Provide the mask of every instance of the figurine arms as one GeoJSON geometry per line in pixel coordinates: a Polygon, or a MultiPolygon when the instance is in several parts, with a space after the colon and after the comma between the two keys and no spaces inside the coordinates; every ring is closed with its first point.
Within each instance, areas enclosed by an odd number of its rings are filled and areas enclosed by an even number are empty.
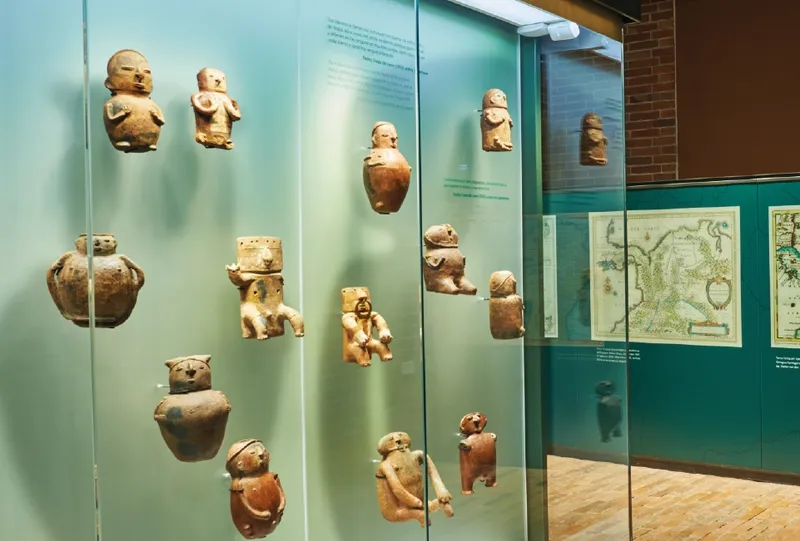
{"type": "Polygon", "coordinates": [[[240,502],[251,516],[259,520],[270,520],[272,517],[272,513],[268,510],[257,510],[251,506],[245,493],[245,488],[241,486],[241,481],[238,479],[234,479],[230,491],[233,492],[238,493],[240,502]]]}
{"type": "Polygon", "coordinates": [[[342,327],[352,335],[354,341],[358,343],[359,346],[363,348],[369,342],[370,338],[360,327],[357,316],[353,313],[347,313],[342,316],[342,327]]]}
{"type": "Polygon", "coordinates": [[[48,288],[52,298],[56,304],[59,310],[63,312],[63,308],[57,291],[57,273],[64,268],[63,266],[70,254],[66,253],[59,257],[59,258],[48,270],[46,276],[48,288]]]}
{"type": "Polygon", "coordinates": [[[227,265],[226,269],[228,273],[229,280],[236,286],[240,288],[246,287],[258,277],[255,274],[251,273],[242,272],[237,263],[232,265],[227,265]]]}
{"type": "Polygon", "coordinates": [[[150,109],[150,113],[153,120],[155,124],[159,126],[163,126],[166,122],[162,112],[158,106],[154,102],[150,109]]]}
{"type": "Polygon", "coordinates": [[[196,93],[191,96],[190,100],[193,107],[196,111],[207,116],[211,116],[215,112],[216,112],[220,104],[210,100],[206,100],[208,104],[207,106],[203,104],[201,100],[203,93],[196,93]]]}
{"type": "Polygon", "coordinates": [[[435,465],[430,457],[425,455],[422,450],[419,450],[414,452],[414,456],[421,465],[424,459],[427,464],[428,475],[433,485],[439,503],[447,507],[453,497],[449,492],[444,484],[438,471],[435,465]]]}
{"type": "Polygon", "coordinates": [[[231,99],[230,101],[226,101],[224,106],[227,112],[233,121],[237,121],[241,119],[241,112],[239,108],[238,104],[235,100],[231,99]]]}
{"type": "Polygon", "coordinates": [[[145,282],[145,276],[144,271],[125,255],[120,255],[120,259],[132,270],[135,272],[136,278],[136,286],[137,290],[141,289],[145,282]]]}
{"type": "Polygon", "coordinates": [[[445,261],[446,257],[440,257],[427,255],[423,258],[426,265],[432,269],[436,269],[440,268],[445,261]]]}
{"type": "Polygon", "coordinates": [[[286,503],[285,494],[281,483],[278,474],[275,474],[274,478],[277,485],[279,489],[280,495],[280,500],[278,508],[278,513],[280,517],[284,512],[285,507],[286,503]]]}
{"type": "Polygon", "coordinates": [[[105,112],[108,119],[113,121],[122,119],[127,116],[131,113],[131,109],[127,106],[118,101],[112,100],[105,102],[105,112]]]}
{"type": "Polygon", "coordinates": [[[422,501],[411,493],[403,486],[398,477],[391,464],[385,462],[380,465],[378,477],[386,480],[391,491],[398,500],[405,506],[412,509],[424,509],[424,505],[422,501]]]}
{"type": "Polygon", "coordinates": [[[506,120],[505,115],[496,113],[492,111],[488,111],[484,110],[482,116],[486,123],[493,126],[497,126],[501,124],[506,120]]]}
{"type": "Polygon", "coordinates": [[[379,338],[382,343],[387,344],[391,343],[393,338],[391,332],[387,323],[383,317],[377,312],[372,312],[371,317],[373,323],[376,327],[379,334],[379,338]]]}

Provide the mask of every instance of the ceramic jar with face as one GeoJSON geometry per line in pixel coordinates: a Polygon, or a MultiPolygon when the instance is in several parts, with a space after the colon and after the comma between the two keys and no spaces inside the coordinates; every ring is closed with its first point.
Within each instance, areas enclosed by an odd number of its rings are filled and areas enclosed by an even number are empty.
{"type": "Polygon", "coordinates": [[[497,486],[496,473],[496,434],[484,432],[487,421],[487,417],[478,411],[464,416],[460,423],[460,430],[464,437],[459,444],[460,456],[460,465],[462,488],[462,495],[472,495],[474,481],[484,481],[486,488],[497,486]]]}
{"type": "Polygon", "coordinates": [[[197,79],[199,91],[191,96],[191,103],[194,109],[196,124],[196,141],[207,148],[215,148],[229,150],[235,145],[231,139],[232,123],[241,119],[241,112],[237,103],[227,95],[227,82],[225,74],[220,70],[209,68],[204,68],[197,74],[197,79]]]}
{"type": "Polygon", "coordinates": [[[511,130],[513,122],[509,113],[506,93],[499,89],[490,89],[484,95],[483,99],[481,117],[482,147],[484,151],[493,152],[511,151],[513,147],[511,139],[511,130]]]}
{"type": "MultiPolygon", "coordinates": [[[[114,328],[125,322],[130,316],[136,304],[139,290],[143,287],[145,280],[144,271],[126,256],[116,254],[117,242],[112,234],[95,234],[92,240],[95,308],[95,326],[101,328],[114,328]]],[[[89,277],[87,248],[87,236],[82,233],[75,242],[76,250],[63,254],[47,271],[47,285],[52,298],[63,317],[82,327],[88,327],[90,323],[89,310],[89,277]]]]}
{"type": "Polygon", "coordinates": [[[194,355],[170,360],[165,363],[169,370],[170,394],[159,403],[154,412],[154,418],[158,424],[164,441],[177,459],[183,462],[196,462],[212,459],[217,455],[223,440],[231,406],[224,394],[211,389],[210,355],[194,355]]]}
{"type": "Polygon", "coordinates": [[[524,313],[523,299],[516,292],[516,279],[510,271],[497,271],[491,275],[489,285],[490,290],[489,311],[490,330],[493,338],[498,339],[512,339],[522,337],[525,332],[523,323],[524,313]]]}
{"type": "Polygon", "coordinates": [[[125,152],[146,152],[156,150],[161,128],[165,123],[162,111],[150,98],[153,87],[152,75],[148,62],[142,54],[136,51],[127,49],[116,52],[108,61],[105,85],[111,92],[112,96],[104,105],[103,117],[106,130],[112,145],[118,150],[125,152]]]}
{"type": "Polygon", "coordinates": [[[466,259],[458,248],[459,237],[456,231],[448,224],[429,226],[424,235],[425,252],[423,258],[423,275],[427,291],[453,295],[473,295],[477,294],[477,289],[465,276],[466,259]]]}
{"type": "Polygon", "coordinates": [[[372,145],[369,155],[364,159],[363,172],[363,183],[373,210],[380,214],[388,214],[398,212],[409,190],[411,169],[407,161],[398,148],[398,136],[394,125],[387,122],[379,122],[374,125],[372,136],[372,145]]]}

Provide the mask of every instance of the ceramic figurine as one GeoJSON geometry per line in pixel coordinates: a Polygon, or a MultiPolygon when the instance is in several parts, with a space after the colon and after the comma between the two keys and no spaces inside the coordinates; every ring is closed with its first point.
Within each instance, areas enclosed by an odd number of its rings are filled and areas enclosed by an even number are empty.
{"type": "Polygon", "coordinates": [[[269,470],[270,455],[260,440],[249,439],[236,442],[230,449],[227,456],[226,469],[231,476],[230,499],[231,517],[238,531],[247,539],[256,539],[263,538],[275,531],[282,519],[286,503],[285,496],[278,474],[269,470]]]}
{"type": "Polygon", "coordinates": [[[369,155],[364,159],[363,174],[364,186],[373,210],[380,214],[388,214],[398,212],[408,192],[410,181],[411,169],[407,161],[397,148],[398,135],[394,125],[388,122],[379,122],[374,125],[372,133],[372,145],[369,155]]]}
{"type": "Polygon", "coordinates": [[[603,132],[602,120],[596,113],[587,113],[582,120],[582,124],[580,146],[580,164],[586,166],[605,166],[608,162],[606,151],[608,141],[603,132]]]}
{"type": "Polygon", "coordinates": [[[499,151],[510,151],[514,148],[511,139],[511,129],[514,124],[508,111],[507,95],[500,89],[492,89],[484,93],[481,116],[481,125],[483,150],[488,152],[499,151]]]}
{"type": "Polygon", "coordinates": [[[390,330],[384,318],[379,313],[372,311],[369,288],[363,287],[351,287],[342,289],[341,293],[343,314],[341,320],[343,331],[343,361],[357,363],[363,367],[371,366],[371,357],[374,353],[384,362],[392,360],[392,354],[387,345],[393,340],[390,330]],[[379,339],[375,339],[373,335],[373,326],[377,330],[379,339]]]}
{"type": "MultiPolygon", "coordinates": [[[[99,328],[114,328],[124,323],[130,316],[137,302],[138,293],[145,283],[145,275],[142,269],[124,255],[116,254],[117,242],[112,234],[94,234],[93,239],[93,275],[95,306],[95,326],[99,328]]],[[[87,249],[87,235],[82,233],[75,242],[76,250],[63,254],[47,271],[47,284],[51,297],[64,318],[70,320],[79,327],[88,327],[90,323],[89,310],[89,285],[87,249]]]]}
{"type": "Polygon", "coordinates": [[[458,233],[448,224],[430,226],[424,234],[425,253],[423,259],[423,274],[426,288],[428,291],[454,295],[473,295],[477,294],[477,289],[464,275],[465,271],[466,259],[458,248],[458,233]]]}
{"type": "Polygon", "coordinates": [[[190,100],[195,112],[196,128],[196,141],[207,148],[216,148],[230,150],[235,146],[231,138],[232,123],[241,119],[241,112],[236,101],[227,96],[227,84],[225,74],[219,70],[205,67],[197,74],[198,92],[192,95],[190,100]]]}
{"type": "Polygon", "coordinates": [[[177,459],[183,462],[195,462],[209,460],[215,457],[221,447],[231,406],[225,395],[218,391],[211,390],[210,355],[194,355],[169,360],[165,363],[169,370],[170,394],[159,403],[154,412],[154,417],[160,428],[162,436],[167,445],[177,459]]]}
{"type": "Polygon", "coordinates": [[[280,273],[283,267],[283,256],[281,239],[274,237],[242,237],[237,239],[238,251],[237,263],[226,267],[229,279],[240,291],[241,326],[243,338],[263,340],[273,337],[285,335],[284,324],[287,320],[292,328],[296,337],[304,337],[304,325],[303,318],[297,310],[284,305],[283,300],[284,279],[280,273]]]}
{"type": "Polygon", "coordinates": [[[105,85],[111,92],[111,98],[105,103],[103,116],[106,130],[111,142],[116,149],[125,152],[140,152],[155,151],[161,129],[165,122],[162,111],[150,98],[153,86],[150,68],[144,56],[136,51],[127,49],[116,52],[108,61],[105,85]]]}
{"type": "Polygon", "coordinates": [[[465,437],[459,442],[460,456],[460,466],[462,489],[462,495],[472,495],[475,481],[484,481],[487,488],[497,486],[496,473],[496,434],[484,432],[488,419],[482,413],[476,412],[465,415],[460,422],[460,431],[465,437]]]}
{"type": "Polygon", "coordinates": [[[411,440],[407,433],[395,432],[385,436],[379,441],[378,451],[383,457],[376,474],[377,482],[377,497],[383,517],[389,522],[400,522],[416,520],[425,528],[424,483],[423,461],[425,462],[436,498],[428,502],[428,513],[442,509],[447,517],[452,517],[454,513],[451,504],[452,497],[446,488],[432,460],[422,450],[410,451],[411,440]]]}
{"type": "Polygon", "coordinates": [[[512,339],[521,337],[526,333],[523,325],[524,309],[522,298],[516,294],[516,279],[510,271],[496,271],[491,275],[489,283],[490,294],[489,307],[489,315],[490,329],[493,339],[512,339]]]}
{"type": "Polygon", "coordinates": [[[622,400],[620,396],[614,394],[614,382],[606,380],[597,383],[595,390],[598,398],[597,411],[598,424],[601,436],[601,441],[605,443],[610,442],[612,436],[617,438],[622,437],[621,423],[622,421],[622,400]]]}

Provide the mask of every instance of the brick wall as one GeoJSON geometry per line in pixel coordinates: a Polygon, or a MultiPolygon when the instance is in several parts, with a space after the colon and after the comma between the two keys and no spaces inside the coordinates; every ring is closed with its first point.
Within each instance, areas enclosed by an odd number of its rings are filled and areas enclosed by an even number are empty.
{"type": "Polygon", "coordinates": [[[627,179],[629,184],[643,183],[661,180],[674,180],[678,177],[676,102],[675,11],[675,0],[642,0],[642,22],[626,27],[624,40],[626,123],[626,157],[627,179]]]}

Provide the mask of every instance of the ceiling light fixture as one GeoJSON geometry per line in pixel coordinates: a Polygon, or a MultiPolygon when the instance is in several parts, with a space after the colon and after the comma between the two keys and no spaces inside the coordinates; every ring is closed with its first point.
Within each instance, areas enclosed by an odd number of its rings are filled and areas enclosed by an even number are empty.
{"type": "Polygon", "coordinates": [[[563,19],[520,0],[449,0],[452,2],[501,20],[513,25],[520,27],[542,23],[551,23],[562,22],[563,19]]]}

